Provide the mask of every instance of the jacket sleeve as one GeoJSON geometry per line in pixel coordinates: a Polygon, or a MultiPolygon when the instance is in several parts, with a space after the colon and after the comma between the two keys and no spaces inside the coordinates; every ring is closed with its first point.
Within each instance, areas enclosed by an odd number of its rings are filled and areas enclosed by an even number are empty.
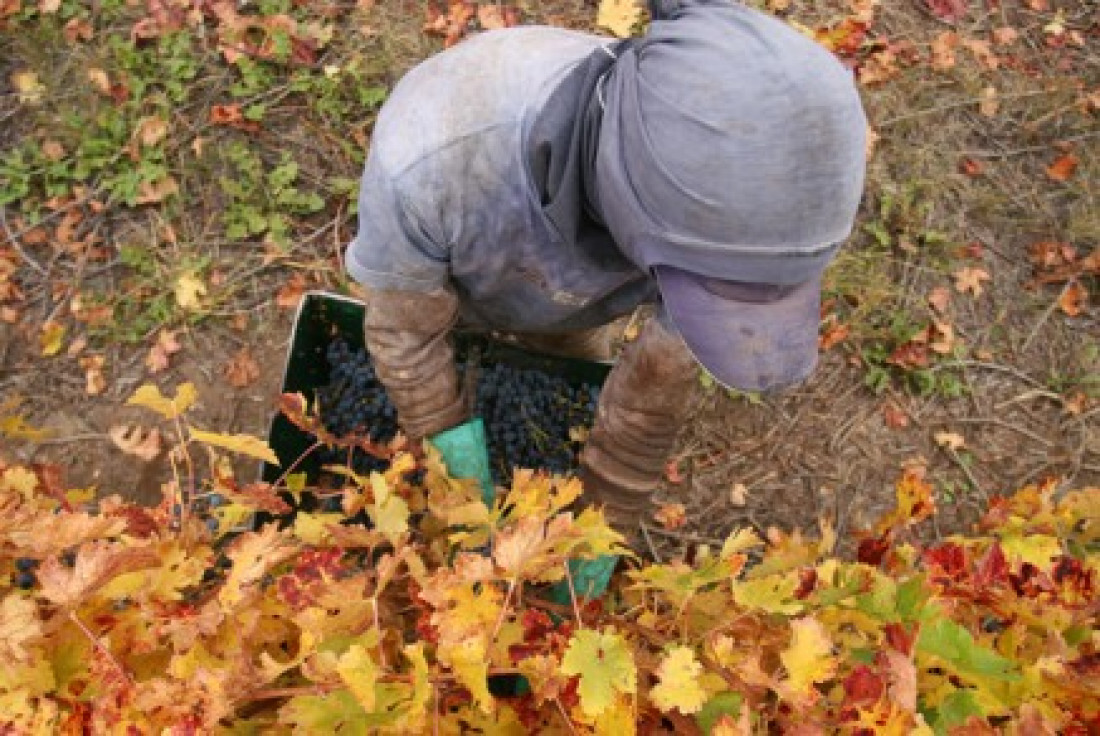
{"type": "Polygon", "coordinates": [[[449,286],[425,292],[398,290],[372,290],[368,296],[364,327],[365,343],[378,375],[397,411],[399,425],[413,438],[420,439],[460,424],[469,418],[469,410],[458,379],[450,333],[458,316],[458,298],[449,286]]]}

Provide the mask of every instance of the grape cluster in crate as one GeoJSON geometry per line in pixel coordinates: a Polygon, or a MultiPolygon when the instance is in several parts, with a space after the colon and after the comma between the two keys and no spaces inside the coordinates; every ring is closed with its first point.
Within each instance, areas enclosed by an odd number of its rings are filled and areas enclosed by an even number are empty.
{"type": "MultiPolygon", "coordinates": [[[[562,474],[576,469],[582,441],[593,421],[600,389],[597,384],[571,382],[561,376],[504,362],[493,362],[478,366],[473,415],[483,418],[486,428],[492,473],[495,484],[508,484],[513,468],[528,468],[562,474]]],[[[341,337],[328,344],[325,357],[329,366],[329,383],[317,389],[317,400],[322,420],[329,431],[340,437],[355,436],[368,437],[375,443],[390,441],[398,431],[396,411],[380,382],[366,352],[352,347],[341,337]]],[[[326,450],[321,459],[324,463],[347,464],[360,473],[385,470],[386,461],[357,449],[351,452],[341,450],[326,450]]],[[[462,363],[459,370],[463,377],[469,368],[462,363]]]]}

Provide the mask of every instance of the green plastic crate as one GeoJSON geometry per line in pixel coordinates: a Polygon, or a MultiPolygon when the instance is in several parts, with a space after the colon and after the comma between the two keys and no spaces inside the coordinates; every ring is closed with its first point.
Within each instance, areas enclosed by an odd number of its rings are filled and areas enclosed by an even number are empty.
{"type": "MultiPolygon", "coordinates": [[[[308,292],[302,299],[294,321],[282,385],[282,393],[301,393],[312,401],[316,389],[329,383],[329,372],[324,350],[333,339],[342,338],[354,349],[363,348],[362,327],[366,304],[359,300],[327,292],[308,292]]],[[[563,377],[572,385],[604,383],[611,367],[607,364],[536,354],[480,334],[456,333],[455,340],[457,360],[464,363],[476,349],[481,365],[504,363],[563,377]]],[[[278,413],[271,422],[268,440],[282,467],[263,462],[260,479],[269,483],[278,480],[286,468],[308,450],[315,440],[278,413]]],[[[315,483],[320,475],[320,464],[315,455],[301,460],[294,472],[305,473],[310,484],[315,483]]]]}

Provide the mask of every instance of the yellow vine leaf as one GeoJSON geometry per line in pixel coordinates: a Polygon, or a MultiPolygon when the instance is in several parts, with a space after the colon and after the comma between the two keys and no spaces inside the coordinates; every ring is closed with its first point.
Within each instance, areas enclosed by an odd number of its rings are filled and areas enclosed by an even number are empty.
{"type": "Polygon", "coordinates": [[[194,404],[198,397],[197,390],[192,383],[187,382],[178,386],[175,397],[170,399],[164,396],[157,386],[149,384],[145,384],[138,388],[128,401],[127,405],[141,406],[156,412],[165,418],[171,420],[175,419],[185,412],[194,404]]]}
{"type": "Polygon", "coordinates": [[[801,700],[811,695],[815,683],[827,681],[835,675],[837,667],[837,660],[832,654],[832,644],[825,629],[820,622],[810,616],[790,621],[793,634],[790,646],[779,655],[787,673],[785,684],[795,698],[801,700]]]}
{"type": "Polygon", "coordinates": [[[641,4],[636,0],[601,0],[598,8],[596,25],[605,28],[621,38],[629,37],[634,27],[640,22],[643,12],[641,4]]]}
{"type": "Polygon", "coordinates": [[[376,472],[370,475],[370,485],[376,502],[366,507],[375,528],[392,542],[396,543],[397,538],[408,530],[409,506],[404,499],[392,492],[383,475],[376,472]]]}
{"type": "Polygon", "coordinates": [[[214,446],[262,460],[277,466],[279,462],[278,458],[267,442],[251,435],[214,433],[192,428],[190,428],[190,440],[214,446]]]}
{"type": "Polygon", "coordinates": [[[441,645],[437,653],[440,660],[450,666],[456,677],[470,692],[482,712],[489,713],[494,710],[495,702],[488,688],[488,661],[485,643],[479,636],[446,646],[441,645]]]}
{"type": "Polygon", "coordinates": [[[38,486],[38,479],[36,474],[22,466],[15,466],[4,470],[0,475],[0,492],[17,494],[29,500],[34,494],[38,486]]]}
{"type": "Polygon", "coordinates": [[[800,584],[797,571],[792,571],[782,574],[777,574],[753,580],[734,582],[733,587],[733,596],[736,604],[749,609],[757,609],[772,613],[788,615],[797,614],[803,610],[804,604],[796,598],[795,594],[800,584]]]}
{"type": "Polygon", "coordinates": [[[657,670],[658,683],[650,690],[650,698],[658,708],[666,712],[676,709],[685,714],[692,714],[698,712],[707,700],[707,695],[700,683],[702,667],[696,659],[694,651],[686,646],[677,646],[672,649],[661,662],[657,670]]]}
{"type": "Polygon", "coordinates": [[[376,694],[375,690],[378,677],[378,669],[374,660],[362,645],[354,644],[339,659],[336,665],[336,669],[342,680],[348,687],[364,710],[370,712],[375,708],[376,694]]]}
{"type": "Polygon", "coordinates": [[[561,670],[566,674],[580,677],[578,689],[582,711],[589,716],[597,716],[612,706],[617,693],[635,693],[637,676],[633,655],[626,641],[615,631],[606,628],[603,632],[583,629],[574,633],[561,662],[561,670]]]}

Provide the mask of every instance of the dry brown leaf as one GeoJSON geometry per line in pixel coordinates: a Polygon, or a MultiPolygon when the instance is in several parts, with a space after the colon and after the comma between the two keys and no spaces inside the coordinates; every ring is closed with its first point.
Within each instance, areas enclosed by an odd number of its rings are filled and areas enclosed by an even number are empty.
{"type": "Polygon", "coordinates": [[[975,267],[964,267],[954,273],[955,285],[956,290],[961,293],[965,293],[969,292],[972,296],[977,297],[981,295],[983,291],[983,282],[991,280],[991,276],[983,269],[975,267]]]}
{"type": "Polygon", "coordinates": [[[168,121],[158,116],[149,116],[140,120],[134,130],[134,138],[140,142],[142,146],[151,147],[155,146],[165,138],[168,132],[168,121]]]}
{"type": "Polygon", "coordinates": [[[237,388],[243,388],[255,382],[260,377],[260,367],[245,345],[238,350],[224,367],[223,372],[230,384],[237,388]]]}
{"type": "Polygon", "coordinates": [[[901,429],[907,427],[909,423],[909,418],[907,413],[892,403],[888,403],[883,406],[883,420],[886,426],[891,429],[901,429]]]}
{"type": "Polygon", "coordinates": [[[1007,46],[1013,44],[1019,37],[1019,33],[1014,27],[1007,26],[997,28],[992,31],[992,38],[994,43],[999,46],[1007,46]]]}
{"type": "Polygon", "coordinates": [[[36,73],[29,71],[20,71],[12,74],[10,78],[20,104],[35,105],[40,103],[43,98],[46,88],[39,80],[36,73]]]}
{"type": "Polygon", "coordinates": [[[1067,316],[1074,317],[1080,316],[1088,306],[1089,298],[1089,293],[1086,287],[1079,281],[1073,281],[1066,286],[1057,302],[1059,307],[1067,316]]]}
{"type": "Polygon", "coordinates": [[[44,157],[51,162],[55,162],[59,161],[65,157],[66,153],[65,149],[61,143],[52,139],[48,139],[41,144],[41,151],[44,157]]]}
{"type": "Polygon", "coordinates": [[[69,43],[75,43],[79,41],[88,41],[93,37],[94,31],[93,27],[88,20],[81,18],[73,18],[66,23],[63,30],[64,36],[69,43]]]}
{"type": "Polygon", "coordinates": [[[61,4],[61,0],[39,0],[38,7],[39,12],[44,15],[53,14],[59,11],[61,4]]]}
{"type": "Polygon", "coordinates": [[[105,363],[105,356],[101,355],[89,355],[80,358],[79,363],[85,374],[86,383],[85,390],[88,395],[98,395],[104,392],[107,387],[107,382],[103,371],[103,367],[105,363]]]}
{"type": "Polygon", "coordinates": [[[942,355],[946,355],[950,354],[955,350],[957,342],[954,329],[952,325],[948,323],[934,320],[932,325],[929,329],[929,347],[935,352],[942,355]]]}
{"type": "Polygon", "coordinates": [[[509,6],[502,6],[495,3],[486,3],[478,5],[477,16],[479,24],[484,30],[496,30],[515,26],[518,22],[518,17],[515,9],[509,6]]]}
{"type": "Polygon", "coordinates": [[[937,445],[943,448],[953,451],[957,451],[965,447],[965,439],[960,433],[945,431],[943,432],[938,432],[934,434],[934,439],[937,445]]]}
{"type": "Polygon", "coordinates": [[[900,70],[897,64],[897,57],[893,50],[887,48],[875,52],[859,67],[858,76],[859,82],[867,87],[883,83],[892,79],[897,76],[900,70]]]}
{"type": "Polygon", "coordinates": [[[928,294],[927,301],[932,308],[941,315],[945,314],[949,305],[951,297],[950,290],[946,287],[940,286],[932,289],[928,294]]]}
{"type": "Polygon", "coordinates": [[[960,43],[960,36],[955,31],[944,31],[931,42],[931,67],[938,71],[947,71],[954,67],[956,63],[955,51],[960,43]]]}
{"type": "Polygon", "coordinates": [[[866,128],[865,147],[865,155],[867,159],[870,159],[874,154],[881,136],[877,132],[869,123],[866,128]]]}
{"type": "Polygon", "coordinates": [[[128,454],[133,455],[147,462],[151,462],[159,457],[163,449],[162,437],[156,428],[147,430],[137,425],[119,425],[109,429],[108,436],[119,449],[128,454]]]}
{"type": "Polygon", "coordinates": [[[733,506],[738,507],[743,507],[747,504],[748,494],[748,488],[742,483],[736,482],[732,484],[730,491],[730,501],[733,506]]]}
{"type": "Polygon", "coordinates": [[[1050,164],[1046,170],[1047,176],[1052,180],[1059,182],[1064,182],[1070,179],[1074,174],[1077,168],[1079,161],[1077,157],[1071,153],[1067,153],[1062,155],[1050,164]]]}
{"type": "Polygon", "coordinates": [[[87,70],[86,74],[87,78],[99,92],[109,95],[111,92],[111,86],[107,72],[100,68],[92,67],[87,70]]]}
{"type": "Polygon", "coordinates": [[[685,525],[687,520],[685,508],[683,504],[675,503],[663,504],[653,513],[653,518],[661,524],[664,529],[673,530],[680,528],[685,525]]]}
{"type": "Polygon", "coordinates": [[[155,182],[142,181],[139,186],[136,201],[137,204],[153,204],[161,202],[170,196],[178,193],[179,189],[176,179],[170,175],[168,175],[155,182]]]}
{"type": "Polygon", "coordinates": [[[182,274],[177,280],[174,289],[176,300],[179,306],[186,310],[196,310],[201,307],[201,297],[207,293],[207,287],[200,278],[192,274],[182,274]]]}
{"type": "Polygon", "coordinates": [[[999,113],[1000,102],[998,92],[994,86],[990,85],[982,89],[979,98],[979,112],[986,117],[994,117],[999,113]]]}
{"type": "Polygon", "coordinates": [[[158,373],[167,369],[170,363],[170,357],[182,349],[176,337],[176,331],[164,329],[159,332],[153,345],[146,356],[145,365],[151,373],[158,373]]]}
{"type": "Polygon", "coordinates": [[[981,66],[989,70],[995,70],[999,68],[1000,64],[1000,58],[992,51],[990,42],[978,39],[969,38],[962,41],[962,45],[970,51],[975,57],[981,66]]]}
{"type": "Polygon", "coordinates": [[[859,22],[869,24],[874,20],[875,10],[880,0],[848,0],[848,5],[850,14],[853,19],[859,22]]]}

